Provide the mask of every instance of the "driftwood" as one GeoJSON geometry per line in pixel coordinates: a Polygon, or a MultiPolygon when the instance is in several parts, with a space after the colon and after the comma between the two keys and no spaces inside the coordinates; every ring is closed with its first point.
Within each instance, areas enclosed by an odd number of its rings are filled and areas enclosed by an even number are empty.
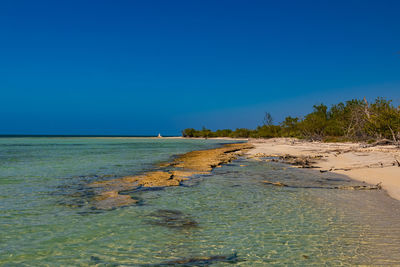
{"type": "Polygon", "coordinates": [[[350,168],[334,168],[334,170],[338,170],[349,171],[352,169],[350,168]]]}
{"type": "Polygon", "coordinates": [[[398,159],[396,158],[395,157],[395,162],[393,164],[395,167],[396,163],[398,167],[400,167],[400,163],[398,159]]]}
{"type": "Polygon", "coordinates": [[[386,145],[397,145],[397,146],[399,145],[398,142],[392,140],[386,139],[383,139],[379,140],[371,144],[366,145],[362,146],[366,148],[370,147],[386,145]]]}

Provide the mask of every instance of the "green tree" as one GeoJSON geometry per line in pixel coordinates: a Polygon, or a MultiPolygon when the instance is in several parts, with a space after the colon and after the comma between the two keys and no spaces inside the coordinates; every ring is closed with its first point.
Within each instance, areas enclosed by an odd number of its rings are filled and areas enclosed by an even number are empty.
{"type": "Polygon", "coordinates": [[[367,127],[367,130],[370,135],[375,137],[379,139],[384,138],[391,139],[395,142],[398,142],[400,129],[400,114],[399,107],[396,108],[391,104],[392,100],[387,100],[383,98],[377,98],[374,103],[373,103],[368,107],[369,115],[367,127]]]}
{"type": "Polygon", "coordinates": [[[285,119],[281,124],[282,129],[281,131],[283,136],[288,137],[298,137],[300,136],[299,123],[299,118],[289,116],[285,118],[285,119]]]}
{"type": "Polygon", "coordinates": [[[185,137],[194,137],[196,136],[196,132],[197,132],[195,129],[191,128],[187,128],[182,131],[182,136],[185,137]]]}
{"type": "Polygon", "coordinates": [[[250,137],[250,136],[252,132],[251,130],[244,128],[237,128],[236,130],[231,133],[231,137],[238,138],[246,138],[250,137]]]}
{"type": "Polygon", "coordinates": [[[227,137],[231,136],[232,132],[232,130],[228,129],[225,129],[221,130],[217,130],[215,133],[216,136],[219,137],[227,137]]]}
{"type": "Polygon", "coordinates": [[[304,120],[299,124],[300,129],[305,138],[309,138],[315,140],[321,140],[324,135],[325,135],[325,129],[327,125],[327,106],[321,104],[319,105],[314,105],[313,108],[313,112],[305,116],[304,120]]]}

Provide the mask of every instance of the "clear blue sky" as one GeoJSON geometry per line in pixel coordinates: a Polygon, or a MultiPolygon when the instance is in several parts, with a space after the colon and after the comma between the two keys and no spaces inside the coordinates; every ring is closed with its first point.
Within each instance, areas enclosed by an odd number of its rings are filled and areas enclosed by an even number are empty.
{"type": "Polygon", "coordinates": [[[161,133],[167,135],[179,134],[181,129],[188,127],[228,128],[255,127],[261,123],[264,111],[269,111],[278,122],[287,115],[300,116],[310,111],[313,104],[322,102],[328,105],[353,98],[382,96],[400,102],[400,1],[223,1],[81,1],[33,1],[1,0],[0,6],[0,134],[106,134],[141,135],[161,133]]]}

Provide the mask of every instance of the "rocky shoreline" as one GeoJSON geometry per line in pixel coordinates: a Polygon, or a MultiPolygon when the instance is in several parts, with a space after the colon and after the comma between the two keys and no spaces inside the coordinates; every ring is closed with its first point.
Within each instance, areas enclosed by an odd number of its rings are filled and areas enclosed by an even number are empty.
{"type": "MultiPolygon", "coordinates": [[[[355,180],[365,183],[367,185],[339,186],[331,189],[358,190],[374,190],[385,189],[391,197],[400,200],[400,149],[392,145],[380,145],[370,146],[359,143],[332,143],[312,142],[291,138],[274,138],[272,139],[250,140],[250,143],[254,145],[254,149],[250,150],[247,156],[250,159],[261,161],[269,161],[285,163],[297,168],[310,168],[318,170],[322,173],[335,173],[345,175],[355,180]]],[[[291,186],[276,181],[272,182],[266,180],[264,184],[279,186],[291,186]]]]}
{"type": "MultiPolygon", "coordinates": [[[[174,160],[160,164],[157,170],[137,175],[108,180],[92,182],[86,186],[95,193],[89,204],[95,209],[106,210],[138,203],[137,199],[132,198],[129,193],[143,189],[154,189],[172,186],[178,186],[190,177],[197,174],[208,174],[215,168],[232,161],[245,154],[248,159],[260,161],[280,162],[293,166],[291,167],[316,169],[323,173],[333,172],[346,175],[356,180],[364,182],[370,185],[339,186],[333,189],[356,190],[373,190],[386,189],[393,198],[400,199],[400,171],[399,164],[400,152],[397,148],[387,147],[367,147],[352,143],[328,143],[310,142],[289,138],[276,138],[265,140],[251,140],[247,143],[239,143],[227,144],[215,149],[192,151],[179,156],[174,160]]],[[[268,185],[285,187],[290,185],[276,181],[263,181],[268,185]]]]}
{"type": "Polygon", "coordinates": [[[140,175],[132,176],[128,176],[116,179],[94,182],[87,185],[89,189],[93,190],[95,195],[91,200],[92,207],[96,209],[107,210],[137,203],[137,200],[132,198],[129,194],[124,194],[124,192],[137,189],[142,187],[149,188],[155,188],[173,186],[179,186],[183,181],[188,180],[190,176],[197,174],[208,174],[215,168],[232,161],[253,147],[253,145],[246,143],[236,143],[232,144],[226,144],[221,147],[213,149],[194,151],[189,152],[179,156],[172,161],[160,164],[159,170],[145,173],[140,175]]]}

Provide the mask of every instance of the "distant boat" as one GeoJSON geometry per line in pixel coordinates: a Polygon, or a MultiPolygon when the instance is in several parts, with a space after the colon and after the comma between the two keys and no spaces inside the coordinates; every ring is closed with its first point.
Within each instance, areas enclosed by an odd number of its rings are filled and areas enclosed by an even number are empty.
{"type": "Polygon", "coordinates": [[[162,138],[161,134],[159,133],[157,137],[160,138],[162,138]]]}

